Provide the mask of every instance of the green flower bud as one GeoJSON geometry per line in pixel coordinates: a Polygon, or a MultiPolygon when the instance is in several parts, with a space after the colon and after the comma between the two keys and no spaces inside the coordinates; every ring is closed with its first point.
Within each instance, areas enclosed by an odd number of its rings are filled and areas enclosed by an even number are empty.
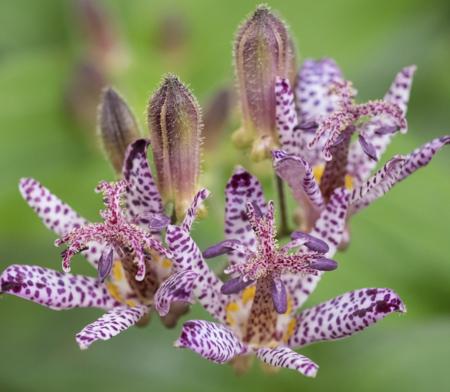
{"type": "Polygon", "coordinates": [[[117,174],[121,173],[127,147],[135,140],[139,138],[139,132],[137,123],[130,109],[124,100],[120,97],[116,91],[111,88],[106,88],[103,93],[99,111],[99,132],[104,149],[117,174]]]}
{"type": "Polygon", "coordinates": [[[167,75],[159,88],[150,100],[148,111],[148,123],[150,130],[150,138],[157,175],[158,187],[165,204],[173,203],[177,220],[181,221],[198,188],[200,164],[200,150],[202,125],[200,109],[196,99],[185,85],[175,75],[167,75]]]}
{"type": "Polygon", "coordinates": [[[285,24],[265,6],[259,6],[253,14],[240,28],[237,34],[234,49],[235,67],[238,84],[242,117],[242,127],[232,135],[233,141],[238,147],[246,147],[253,143],[252,156],[255,160],[260,160],[269,156],[271,150],[277,145],[278,141],[275,118],[275,82],[277,76],[284,78],[293,79],[295,72],[295,52],[292,41],[288,34],[285,24]]]}

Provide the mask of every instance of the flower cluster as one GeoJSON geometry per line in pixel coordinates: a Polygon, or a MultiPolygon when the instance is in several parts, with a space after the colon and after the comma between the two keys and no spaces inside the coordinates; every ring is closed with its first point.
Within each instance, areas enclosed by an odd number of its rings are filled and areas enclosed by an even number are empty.
{"type": "Polygon", "coordinates": [[[232,136],[239,147],[251,147],[251,155],[256,161],[272,156],[273,171],[278,177],[277,184],[287,183],[300,209],[297,229],[289,231],[286,239],[284,192],[279,185],[281,230],[277,230],[275,203],[265,200],[262,186],[257,177],[238,165],[225,187],[224,239],[202,251],[191,235],[192,226],[210,193],[199,186],[200,166],[201,114],[194,96],[174,75],[168,75],[150,101],[148,115],[151,142],[157,177],[155,182],[146,157],[150,140],[138,138],[137,123],[122,98],[110,88],[104,94],[100,122],[101,137],[108,156],[120,178],[113,182],[100,181],[97,191],[102,193],[105,207],[100,213],[102,222],[90,223],[32,178],[20,181],[21,194],[47,227],[60,236],[55,245],[67,247],[62,252],[63,273],[29,265],[11,265],[0,276],[0,292],[24,298],[55,310],[88,307],[101,308],[107,312],[75,336],[80,348],[87,348],[97,340],[106,340],[131,326],[144,324],[151,310],[155,309],[169,328],[194,303],[200,304],[215,321],[191,320],[184,323],[175,346],[189,349],[215,363],[231,363],[239,373],[246,370],[255,356],[268,366],[294,369],[308,377],[316,376],[318,364],[293,350],[316,342],[340,339],[357,333],[392,313],[407,311],[404,303],[393,290],[386,288],[365,288],[349,292],[305,310],[300,310],[324,273],[329,273],[339,267],[334,254],[349,243],[349,218],[382,196],[396,184],[427,164],[443,146],[450,143],[450,135],[435,139],[407,155],[396,155],[371,175],[378,161],[395,134],[407,131],[406,112],[415,66],[406,67],[397,75],[384,99],[357,104],[355,90],[332,59],[306,60],[295,78],[292,71],[296,54],[286,26],[264,6],[259,8],[240,28],[235,47],[236,71],[240,93],[243,127],[232,136]],[[80,252],[97,271],[97,277],[70,275],[71,258],[80,252]],[[228,264],[224,271],[230,277],[224,281],[204,260],[227,255],[228,264]]]}

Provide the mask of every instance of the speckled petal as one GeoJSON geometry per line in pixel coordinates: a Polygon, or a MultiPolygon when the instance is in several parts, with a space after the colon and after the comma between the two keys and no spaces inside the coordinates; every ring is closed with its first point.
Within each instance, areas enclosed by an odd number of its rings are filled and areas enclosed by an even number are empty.
{"type": "Polygon", "coordinates": [[[319,60],[306,59],[299,72],[296,89],[297,104],[299,108],[300,117],[302,122],[316,121],[340,108],[340,96],[330,91],[331,87],[336,83],[343,82],[343,76],[341,70],[333,59],[328,58],[324,58],[319,60]]]}
{"type": "Polygon", "coordinates": [[[76,340],[81,349],[86,349],[93,343],[98,340],[108,340],[114,336],[134,325],[148,312],[148,306],[141,305],[133,307],[120,306],[113,309],[94,322],[88,325],[76,335],[76,340]]]}
{"type": "Polygon", "coordinates": [[[273,161],[273,165],[278,176],[287,182],[295,198],[300,205],[304,204],[306,202],[312,205],[316,209],[321,209],[324,205],[324,200],[318,184],[313,174],[312,168],[310,166],[304,159],[298,156],[288,154],[281,150],[277,150],[272,152],[273,161]]]}
{"type": "Polygon", "coordinates": [[[163,206],[161,198],[150,169],[147,159],[147,150],[149,145],[149,141],[145,139],[139,139],[131,144],[127,149],[126,157],[123,168],[123,177],[128,183],[127,191],[125,197],[126,208],[132,220],[144,227],[148,226],[150,222],[148,216],[152,214],[159,215],[163,214],[163,206]]]}
{"type": "Polygon", "coordinates": [[[195,196],[191,205],[186,212],[184,219],[181,225],[183,229],[189,232],[196,217],[198,209],[201,205],[208,197],[210,193],[208,189],[202,188],[204,189],[199,190],[195,196]]]}
{"type": "Polygon", "coordinates": [[[204,260],[200,250],[187,231],[178,226],[169,225],[167,229],[166,242],[173,255],[172,261],[175,272],[188,270],[195,272],[198,276],[192,288],[198,301],[213,317],[219,321],[224,322],[226,318],[225,310],[225,306],[229,299],[229,297],[221,293],[222,282],[209,268],[204,260]]]}
{"type": "MultiPolygon", "coordinates": [[[[248,221],[247,210],[247,203],[255,204],[264,214],[266,210],[266,204],[264,199],[262,187],[258,179],[242,168],[238,167],[226,185],[225,196],[225,238],[228,240],[238,240],[243,247],[254,250],[256,246],[256,238],[248,221]]],[[[231,265],[235,265],[240,264],[245,261],[243,252],[234,251],[227,256],[231,265]]]]}
{"type": "Polygon", "coordinates": [[[175,347],[183,348],[187,348],[195,352],[205,358],[213,362],[221,364],[225,363],[237,356],[245,352],[245,347],[233,332],[221,324],[199,320],[193,320],[184,323],[179,339],[175,343],[175,347]]]}
{"type": "Polygon", "coordinates": [[[299,371],[302,374],[308,377],[315,377],[317,373],[319,366],[306,357],[297,353],[289,348],[287,347],[282,346],[274,348],[259,348],[256,354],[259,359],[272,366],[291,369],[299,371]]]}
{"type": "Polygon", "coordinates": [[[366,181],[352,191],[350,197],[350,210],[352,214],[367,206],[390,190],[395,183],[407,158],[402,156],[395,156],[366,181]]]}
{"type": "MultiPolygon", "coordinates": [[[[74,229],[87,224],[89,222],[81,216],[68,205],[62,201],[37,181],[31,178],[24,178],[20,180],[19,189],[22,196],[39,217],[47,228],[51,230],[61,237],[74,229]]],[[[96,242],[90,242],[87,249],[82,252],[90,264],[96,268],[98,260],[101,254],[107,246],[96,242]]]]}
{"type": "Polygon", "coordinates": [[[407,156],[407,160],[403,166],[401,172],[397,181],[401,181],[419,169],[426,166],[432,159],[437,152],[446,145],[450,144],[450,135],[446,135],[435,139],[423,145],[415,150],[407,156]]]}
{"type": "Polygon", "coordinates": [[[105,285],[94,278],[85,276],[67,274],[37,266],[23,265],[11,265],[3,271],[0,277],[0,292],[6,294],[11,294],[34,302],[54,310],[61,310],[79,307],[92,307],[104,309],[111,309],[119,303],[111,297],[105,285]]]}
{"type": "MultiPolygon", "coordinates": [[[[361,131],[364,137],[370,144],[374,146],[378,160],[382,156],[394,136],[393,129],[398,129],[388,117],[384,116],[378,116],[365,123],[361,131]]],[[[397,74],[388,91],[385,95],[384,100],[388,102],[397,104],[405,115],[406,114],[413,78],[417,66],[412,65],[404,68],[397,74]]],[[[370,174],[377,164],[377,162],[368,158],[359,143],[353,143],[350,149],[348,167],[348,173],[356,180],[361,182],[368,178],[370,174]]]]}
{"type": "Polygon", "coordinates": [[[291,347],[301,347],[316,342],[327,340],[335,340],[350,336],[366,328],[394,312],[406,312],[406,308],[399,296],[393,290],[382,288],[373,288],[369,289],[361,289],[346,293],[340,296],[301,312],[297,317],[296,331],[287,344],[291,347]]]}
{"type": "Polygon", "coordinates": [[[293,93],[288,80],[278,77],[275,85],[276,107],[276,121],[281,149],[291,154],[297,154],[307,145],[302,142],[302,130],[299,129],[294,97],[293,93]]]}
{"type": "MultiPolygon", "coordinates": [[[[325,209],[321,214],[310,234],[313,236],[326,242],[329,247],[328,252],[323,256],[332,259],[343,236],[345,226],[348,207],[349,194],[347,190],[339,187],[332,195],[325,209]]],[[[292,275],[287,275],[284,280],[292,297],[293,303],[293,311],[300,308],[315,288],[323,273],[319,272],[317,276],[311,275],[304,276],[292,275]]]]}
{"type": "Polygon", "coordinates": [[[192,295],[194,282],[198,276],[197,273],[191,270],[186,270],[184,271],[180,271],[173,274],[161,284],[155,295],[154,300],[156,311],[163,317],[169,313],[171,303],[176,301],[192,303],[193,302],[192,295]]]}

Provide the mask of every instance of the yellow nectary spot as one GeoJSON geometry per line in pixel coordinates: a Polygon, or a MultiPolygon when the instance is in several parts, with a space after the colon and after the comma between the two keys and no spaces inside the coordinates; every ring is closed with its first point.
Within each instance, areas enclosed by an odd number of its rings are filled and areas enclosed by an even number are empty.
{"type": "Polygon", "coordinates": [[[234,312],[238,311],[239,309],[239,305],[235,302],[231,302],[227,304],[226,309],[226,320],[227,322],[231,327],[234,323],[235,325],[235,319],[232,314],[234,312]]]}
{"type": "MultiPolygon", "coordinates": [[[[318,184],[319,182],[319,185],[322,178],[324,173],[325,167],[322,163],[313,167],[313,174],[318,184]]],[[[345,188],[349,190],[353,188],[353,177],[348,174],[347,173],[344,180],[345,184],[345,188]]]]}
{"type": "Polygon", "coordinates": [[[119,289],[115,284],[110,282],[111,283],[107,283],[107,288],[110,294],[113,298],[119,302],[123,302],[123,299],[120,293],[119,289]]]}
{"type": "Polygon", "coordinates": [[[252,300],[254,298],[256,289],[256,288],[255,284],[254,286],[251,286],[244,289],[242,293],[242,300],[244,304],[244,305],[248,303],[248,301],[252,300]]]}
{"type": "Polygon", "coordinates": [[[137,306],[137,302],[133,300],[128,300],[124,303],[130,307],[134,307],[137,306]]]}
{"type": "Polygon", "coordinates": [[[283,340],[287,343],[288,341],[294,333],[296,328],[296,325],[297,323],[295,318],[292,318],[289,323],[285,332],[284,337],[283,335],[283,340]]]}
{"type": "Polygon", "coordinates": [[[324,172],[325,166],[322,164],[321,164],[313,167],[313,174],[318,184],[321,180],[324,172]]]}
{"type": "Polygon", "coordinates": [[[285,315],[289,315],[292,312],[293,302],[290,296],[288,296],[287,303],[287,309],[285,313],[285,315]]]}
{"type": "Polygon", "coordinates": [[[353,187],[353,180],[352,176],[351,176],[347,174],[345,177],[345,188],[349,190],[351,190],[353,187]]]}
{"type": "Polygon", "coordinates": [[[167,269],[171,268],[172,266],[172,261],[168,259],[164,259],[162,262],[162,266],[167,269]]]}
{"type": "Polygon", "coordinates": [[[120,260],[116,260],[114,263],[112,271],[112,275],[115,281],[120,281],[122,280],[124,276],[123,272],[123,268],[120,260]]]}

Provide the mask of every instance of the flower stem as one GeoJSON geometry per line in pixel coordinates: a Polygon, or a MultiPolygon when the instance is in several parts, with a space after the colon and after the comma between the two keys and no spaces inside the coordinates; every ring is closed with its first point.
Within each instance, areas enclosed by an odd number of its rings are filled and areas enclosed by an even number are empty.
{"type": "Polygon", "coordinates": [[[279,176],[275,174],[275,178],[278,196],[280,212],[280,230],[279,232],[281,237],[289,235],[289,230],[287,218],[287,208],[285,198],[284,186],[283,181],[279,176]]]}

